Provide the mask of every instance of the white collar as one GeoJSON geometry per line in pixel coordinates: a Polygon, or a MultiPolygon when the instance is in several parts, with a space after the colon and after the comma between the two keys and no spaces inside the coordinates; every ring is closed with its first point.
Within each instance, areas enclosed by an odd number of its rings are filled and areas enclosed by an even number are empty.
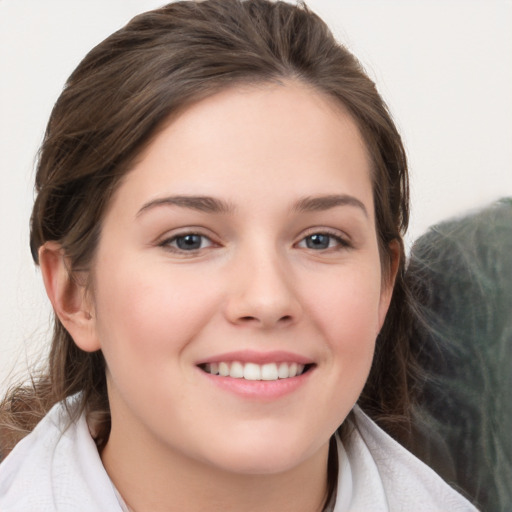
{"type": "MultiPolygon", "coordinates": [[[[66,411],[62,404],[57,404],[27,437],[21,441],[0,466],[0,511],[5,512],[106,512],[124,512],[114,487],[103,466],[95,444],[90,434],[84,414],[63,433],[67,420],[66,411]]],[[[344,443],[337,439],[339,469],[336,501],[332,512],[354,512],[367,511],[378,512],[401,511],[430,512],[451,510],[450,512],[476,512],[475,508],[466,500],[445,483],[438,475],[402,447],[384,432],[356,406],[353,417],[353,429],[344,443]]]]}

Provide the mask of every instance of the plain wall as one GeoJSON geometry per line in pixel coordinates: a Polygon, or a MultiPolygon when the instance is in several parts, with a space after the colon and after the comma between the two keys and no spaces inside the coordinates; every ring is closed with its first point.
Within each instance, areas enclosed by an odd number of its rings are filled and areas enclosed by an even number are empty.
{"type": "MultiPolygon", "coordinates": [[[[505,0],[310,0],[309,5],[327,21],[339,39],[359,57],[386,100],[403,135],[410,159],[412,198],[412,218],[408,244],[435,222],[485,205],[501,197],[512,195],[512,2],[505,0]]],[[[32,201],[35,156],[51,109],[67,77],[89,49],[139,12],[161,5],[161,0],[0,0],[0,233],[2,244],[0,261],[0,392],[14,376],[12,369],[23,371],[30,354],[37,354],[47,347],[51,330],[50,311],[39,273],[33,266],[28,247],[28,226],[32,201]]],[[[43,358],[31,356],[37,362],[43,358]]]]}

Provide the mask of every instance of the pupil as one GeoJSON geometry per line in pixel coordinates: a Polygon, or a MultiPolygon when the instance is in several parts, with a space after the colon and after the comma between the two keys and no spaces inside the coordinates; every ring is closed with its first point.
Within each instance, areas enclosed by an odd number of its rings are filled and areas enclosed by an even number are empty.
{"type": "Polygon", "coordinates": [[[176,239],[176,243],[179,248],[185,250],[190,250],[199,249],[201,246],[201,236],[199,235],[190,234],[190,235],[181,236],[176,239]]]}
{"type": "Polygon", "coordinates": [[[329,241],[330,237],[328,235],[318,234],[307,237],[306,242],[307,247],[311,249],[324,249],[329,247],[329,241]]]}

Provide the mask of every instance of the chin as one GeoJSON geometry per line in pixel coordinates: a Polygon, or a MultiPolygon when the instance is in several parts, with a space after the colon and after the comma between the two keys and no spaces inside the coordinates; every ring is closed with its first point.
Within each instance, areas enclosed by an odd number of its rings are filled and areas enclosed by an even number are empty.
{"type": "Polygon", "coordinates": [[[253,434],[252,439],[233,439],[228,446],[219,443],[216,447],[215,454],[211,454],[209,458],[213,461],[216,466],[232,473],[251,475],[268,475],[282,473],[292,470],[316,455],[325,445],[327,454],[328,440],[318,446],[313,446],[310,439],[304,440],[285,438],[275,435],[269,438],[261,437],[256,438],[253,434]]]}
{"type": "Polygon", "coordinates": [[[252,453],[249,457],[238,455],[231,457],[228,456],[216,461],[216,466],[227,472],[240,475],[273,475],[288,472],[301,465],[308,458],[298,456],[298,454],[283,453],[263,454],[257,454],[252,453]]]}

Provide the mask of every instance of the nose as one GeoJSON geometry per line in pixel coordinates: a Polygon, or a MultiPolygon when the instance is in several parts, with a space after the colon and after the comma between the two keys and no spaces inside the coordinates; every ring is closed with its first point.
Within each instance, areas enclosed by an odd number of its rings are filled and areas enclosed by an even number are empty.
{"type": "Polygon", "coordinates": [[[293,273],[285,257],[280,257],[275,250],[264,251],[260,250],[248,258],[240,257],[236,263],[231,267],[229,293],[226,308],[226,316],[231,323],[239,325],[248,325],[264,329],[279,327],[293,324],[298,321],[302,313],[302,306],[295,288],[293,273]]]}

